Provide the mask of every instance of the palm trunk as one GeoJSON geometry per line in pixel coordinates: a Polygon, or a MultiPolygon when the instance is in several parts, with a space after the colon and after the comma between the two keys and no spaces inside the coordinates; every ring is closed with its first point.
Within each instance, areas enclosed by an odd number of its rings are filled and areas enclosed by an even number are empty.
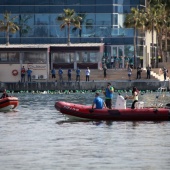
{"type": "Polygon", "coordinates": [[[9,28],[7,28],[6,35],[6,44],[8,47],[9,43],[9,28]]]}
{"type": "Polygon", "coordinates": [[[70,23],[68,23],[68,41],[67,45],[70,45],[71,41],[70,43],[70,23]]]}
{"type": "Polygon", "coordinates": [[[167,28],[166,26],[165,33],[165,50],[167,53],[167,28]]]}
{"type": "Polygon", "coordinates": [[[159,33],[157,31],[156,35],[157,34],[156,38],[157,36],[156,43],[157,47],[155,51],[156,59],[156,68],[158,68],[158,59],[159,61],[158,56],[158,47],[160,52],[161,50],[160,46],[160,42],[159,39],[160,41],[159,37],[159,33]]]}
{"type": "Polygon", "coordinates": [[[134,28],[134,68],[136,68],[136,25],[134,28]]]}
{"type": "Polygon", "coordinates": [[[154,30],[153,21],[152,23],[152,48],[151,52],[152,50],[151,62],[152,68],[154,68],[154,64],[155,66],[154,61],[154,30]]]}

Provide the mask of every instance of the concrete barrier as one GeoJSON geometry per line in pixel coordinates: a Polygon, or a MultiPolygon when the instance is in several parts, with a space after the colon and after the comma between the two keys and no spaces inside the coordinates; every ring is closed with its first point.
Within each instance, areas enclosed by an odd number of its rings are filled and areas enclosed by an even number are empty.
{"type": "MultiPolygon", "coordinates": [[[[19,83],[21,82],[12,83],[0,82],[0,88],[1,92],[5,87],[8,90],[17,92],[18,91],[36,91],[55,90],[100,90],[105,88],[107,84],[107,81],[92,81],[88,82],[83,81],[79,82],[39,82],[19,83]]],[[[170,85],[169,81],[154,81],[150,80],[146,81],[138,80],[134,80],[136,81],[110,81],[113,87],[117,90],[129,90],[133,88],[133,86],[135,86],[140,90],[156,90],[160,87],[163,86],[167,87],[168,91],[170,85]]]]}

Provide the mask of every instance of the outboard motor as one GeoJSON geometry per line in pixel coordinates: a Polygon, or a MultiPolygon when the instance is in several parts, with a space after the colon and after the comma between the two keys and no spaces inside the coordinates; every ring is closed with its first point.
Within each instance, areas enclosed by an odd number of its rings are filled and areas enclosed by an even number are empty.
{"type": "Polygon", "coordinates": [[[115,108],[116,109],[126,109],[126,101],[123,96],[119,94],[117,97],[115,108]]]}

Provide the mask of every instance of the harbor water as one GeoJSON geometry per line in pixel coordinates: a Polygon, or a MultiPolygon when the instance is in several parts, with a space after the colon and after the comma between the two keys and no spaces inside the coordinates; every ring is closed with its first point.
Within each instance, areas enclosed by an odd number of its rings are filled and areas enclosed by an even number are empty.
{"type": "MultiPolygon", "coordinates": [[[[11,95],[18,97],[20,102],[17,110],[5,113],[0,112],[0,166],[2,170],[87,170],[91,169],[104,170],[169,170],[170,164],[170,122],[108,122],[104,121],[72,122],[68,121],[65,117],[54,108],[55,101],[66,101],[74,103],[78,103],[91,105],[94,97],[94,93],[82,93],[60,94],[42,94],[20,93],[15,93],[11,95]]],[[[148,92],[140,95],[139,99],[145,102],[145,105],[150,105],[155,99],[155,93],[148,92]]],[[[166,100],[168,104],[170,102],[169,95],[166,100]]],[[[128,101],[127,105],[130,106],[131,101],[128,101]]],[[[116,93],[113,100],[115,104],[116,93]]]]}

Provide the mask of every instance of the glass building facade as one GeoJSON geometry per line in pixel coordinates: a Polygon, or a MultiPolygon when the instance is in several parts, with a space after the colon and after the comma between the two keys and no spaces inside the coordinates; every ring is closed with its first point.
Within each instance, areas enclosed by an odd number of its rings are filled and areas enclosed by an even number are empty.
{"type": "MultiPolygon", "coordinates": [[[[145,6],[145,0],[80,0],[0,0],[0,20],[4,19],[3,18],[3,13],[6,11],[10,12],[14,16],[18,16],[15,21],[20,26],[20,30],[14,34],[10,34],[10,44],[60,44],[67,43],[67,27],[64,31],[60,29],[61,22],[57,21],[57,17],[67,8],[74,9],[77,15],[84,14],[82,21],[82,27],[81,31],[78,29],[74,30],[72,26],[70,30],[71,43],[101,43],[101,42],[105,44],[105,56],[133,56],[134,47],[133,46],[133,40],[134,30],[131,28],[125,28],[123,22],[124,24],[125,15],[130,12],[131,7],[136,7],[145,6]]],[[[139,54],[142,50],[143,40],[143,35],[138,34],[139,54]]],[[[5,44],[6,42],[5,33],[0,31],[0,44],[5,44]]]]}

